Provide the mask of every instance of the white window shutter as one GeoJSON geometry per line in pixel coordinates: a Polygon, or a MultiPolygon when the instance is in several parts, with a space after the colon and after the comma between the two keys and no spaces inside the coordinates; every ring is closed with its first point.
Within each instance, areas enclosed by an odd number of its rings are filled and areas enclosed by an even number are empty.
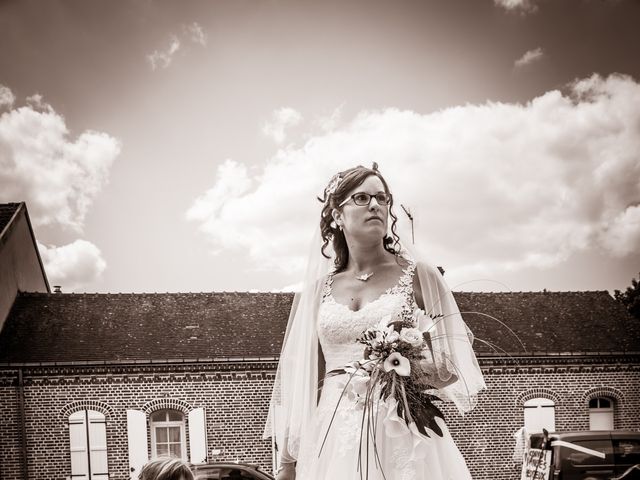
{"type": "Polygon", "coordinates": [[[88,464],[85,410],[81,410],[69,416],[69,432],[70,444],[71,470],[72,476],[80,480],[88,480],[88,464]]]}
{"type": "Polygon", "coordinates": [[[206,427],[204,410],[202,407],[191,411],[188,416],[189,438],[190,462],[193,464],[205,463],[207,460],[207,450],[206,427]]]}
{"type": "Polygon", "coordinates": [[[146,416],[145,412],[136,410],[127,410],[127,430],[130,476],[131,480],[137,480],[141,469],[148,460],[147,445],[147,431],[146,416]]]}

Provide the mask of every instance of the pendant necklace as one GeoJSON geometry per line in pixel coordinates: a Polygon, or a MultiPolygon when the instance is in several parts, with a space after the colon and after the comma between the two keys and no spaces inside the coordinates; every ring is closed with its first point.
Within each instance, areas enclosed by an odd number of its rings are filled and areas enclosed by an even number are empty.
{"type": "Polygon", "coordinates": [[[358,280],[365,282],[374,275],[374,272],[369,272],[371,273],[364,273],[360,275],[356,275],[355,278],[358,280]]]}

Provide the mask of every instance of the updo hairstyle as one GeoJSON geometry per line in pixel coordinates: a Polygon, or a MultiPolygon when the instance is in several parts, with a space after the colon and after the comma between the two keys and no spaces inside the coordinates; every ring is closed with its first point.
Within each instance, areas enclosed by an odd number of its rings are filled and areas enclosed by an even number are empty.
{"type": "MultiPolygon", "coordinates": [[[[318,197],[319,201],[323,202],[324,206],[321,212],[320,227],[323,244],[321,252],[326,259],[331,257],[324,251],[331,241],[335,254],[335,274],[343,271],[347,265],[349,253],[345,236],[335,223],[331,213],[335,209],[340,211],[343,207],[338,207],[347,197],[350,192],[364,182],[366,178],[373,175],[377,176],[383,184],[386,193],[391,193],[387,183],[377,168],[378,164],[374,163],[371,169],[360,165],[338,173],[340,179],[334,191],[330,192],[330,187],[335,181],[336,175],[325,189],[323,198],[318,197]]],[[[391,227],[391,235],[386,234],[383,240],[383,245],[386,251],[398,256],[400,249],[399,238],[396,232],[397,217],[392,209],[393,201],[393,196],[389,205],[389,214],[392,220],[391,227]]]]}

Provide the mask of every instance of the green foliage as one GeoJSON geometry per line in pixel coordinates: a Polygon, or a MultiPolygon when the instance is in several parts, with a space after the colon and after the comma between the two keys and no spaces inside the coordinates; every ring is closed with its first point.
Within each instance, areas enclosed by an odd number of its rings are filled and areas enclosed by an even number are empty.
{"type": "Polygon", "coordinates": [[[618,290],[614,290],[614,298],[623,304],[632,316],[640,320],[640,282],[634,278],[632,281],[632,285],[627,288],[625,292],[618,290]]]}

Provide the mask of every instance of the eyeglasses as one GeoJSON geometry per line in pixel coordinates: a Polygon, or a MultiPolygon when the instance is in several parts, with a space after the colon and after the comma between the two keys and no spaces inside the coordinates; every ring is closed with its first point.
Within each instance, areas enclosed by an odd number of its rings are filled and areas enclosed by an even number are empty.
{"type": "Polygon", "coordinates": [[[373,195],[363,192],[358,192],[353,194],[344,200],[338,207],[339,208],[343,206],[351,200],[353,199],[355,205],[360,206],[367,206],[370,204],[371,198],[375,198],[378,204],[382,206],[385,206],[390,204],[392,198],[391,194],[384,192],[379,192],[373,195]]]}

